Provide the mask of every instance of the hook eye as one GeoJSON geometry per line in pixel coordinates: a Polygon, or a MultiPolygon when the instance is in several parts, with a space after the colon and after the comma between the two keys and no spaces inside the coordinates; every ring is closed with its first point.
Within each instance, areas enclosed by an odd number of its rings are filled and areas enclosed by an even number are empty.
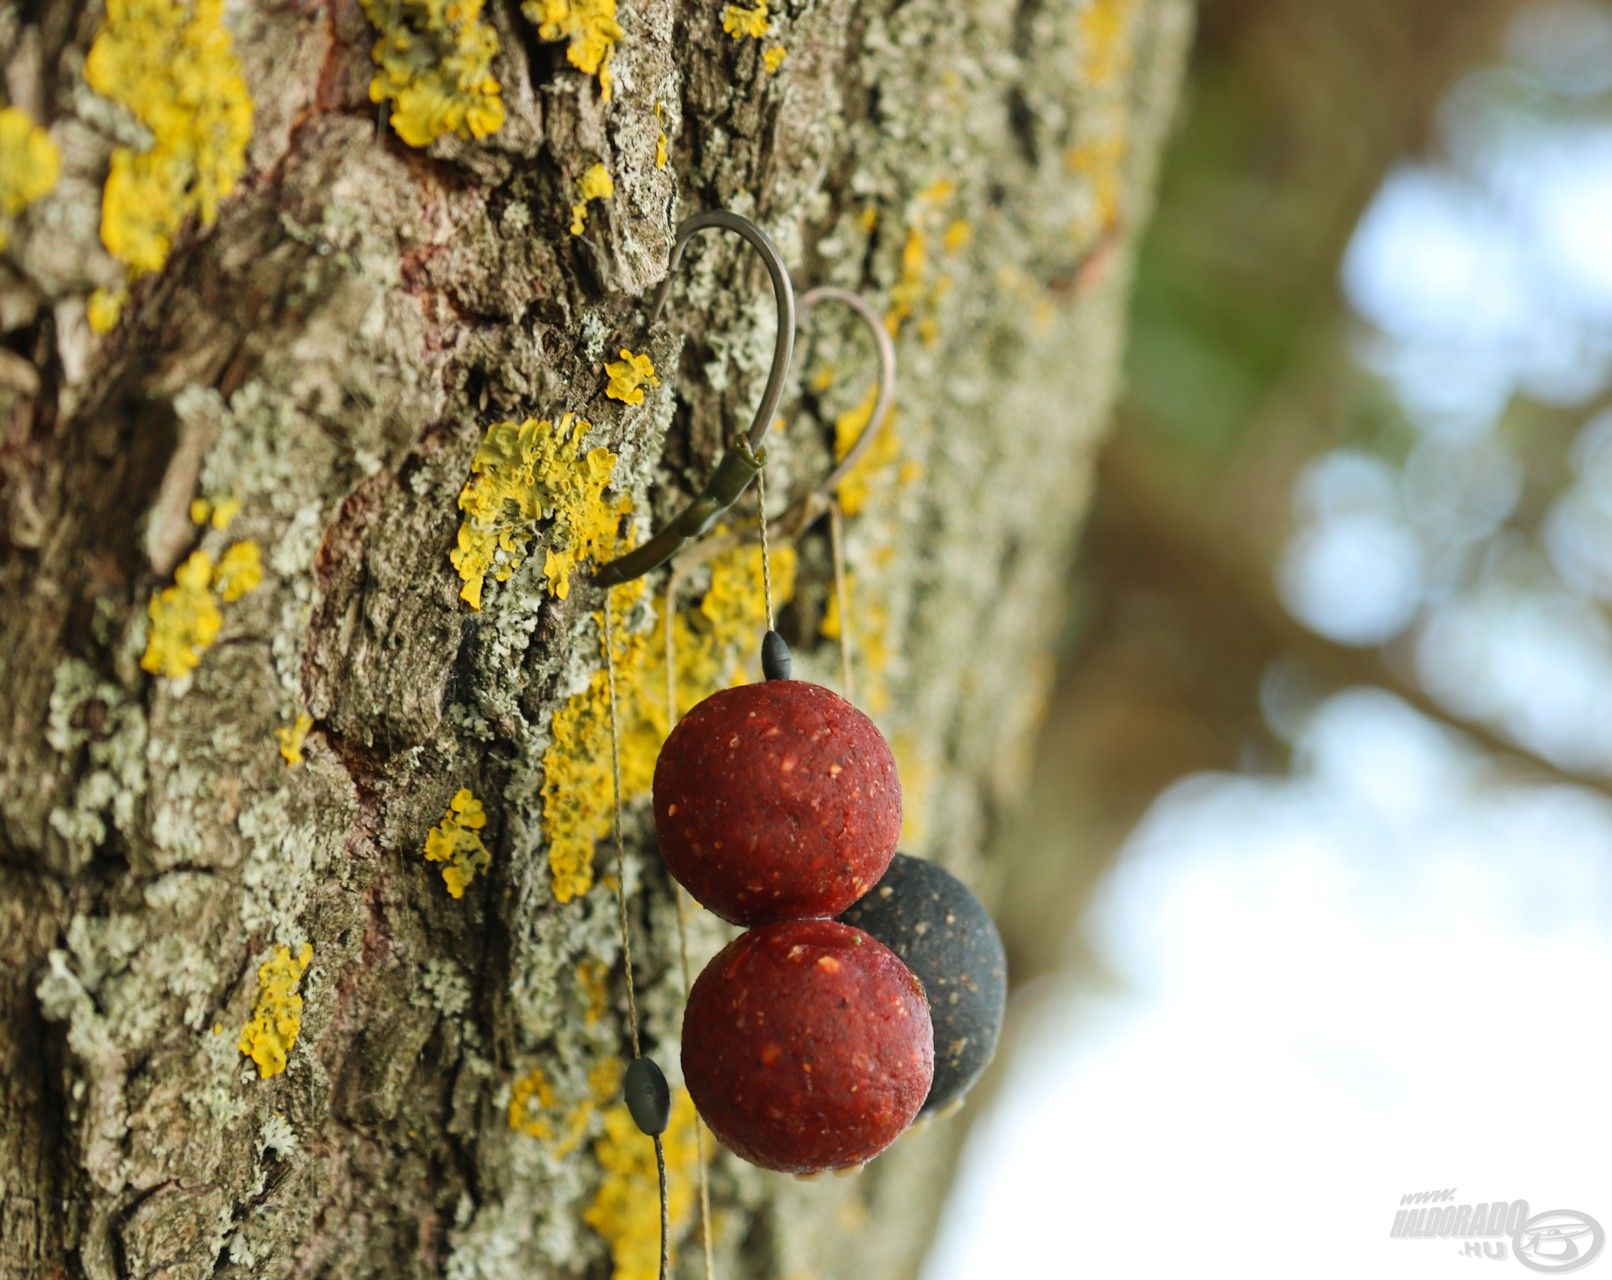
{"type": "Polygon", "coordinates": [[[713,227],[736,233],[755,249],[768,271],[777,307],[778,335],[766,386],[748,431],[728,448],[711,479],[687,507],[640,546],[596,569],[595,582],[607,588],[640,577],[666,562],[690,541],[706,533],[743,493],[760,469],[764,456],[759,448],[781,399],[792,356],[797,319],[793,287],[781,254],[759,226],[747,218],[725,210],[711,210],[691,216],[678,225],[666,275],[652,298],[648,320],[651,327],[659,320],[686,243],[695,233],[713,227]]]}

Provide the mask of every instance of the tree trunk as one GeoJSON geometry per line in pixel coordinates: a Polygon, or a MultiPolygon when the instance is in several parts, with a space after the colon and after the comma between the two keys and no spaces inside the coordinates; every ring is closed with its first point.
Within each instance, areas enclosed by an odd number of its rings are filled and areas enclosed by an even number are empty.
{"type": "MultiPolygon", "coordinates": [[[[653,1165],[614,1097],[625,1046],[598,591],[586,569],[616,548],[627,503],[639,538],[702,483],[725,435],[747,422],[774,344],[763,278],[739,241],[710,232],[690,250],[661,325],[646,333],[642,312],[681,216],[716,205],[756,217],[783,248],[798,281],[864,289],[896,332],[902,378],[892,427],[842,494],[856,691],[898,748],[912,849],[941,859],[989,893],[1012,857],[990,843],[1022,780],[1059,620],[1058,589],[1117,377],[1127,260],[1179,74],[1189,14],[1182,0],[1031,0],[1019,6],[691,5],[565,0],[219,5],[216,0],[82,7],[47,0],[0,16],[9,112],[0,139],[0,422],[4,423],[3,791],[0,795],[0,1277],[652,1276],[656,1231],[653,1165]],[[659,383],[605,367],[623,348],[652,360],[659,383]]],[[[711,1182],[719,1275],[906,1275],[921,1257],[959,1134],[955,1122],[906,1139],[860,1178],[802,1186],[714,1155],[711,1182]]],[[[676,1080],[682,993],[674,895],[648,840],[647,779],[666,720],[666,575],[613,593],[634,968],[648,1049],[676,1080]]],[[[813,328],[767,474],[773,509],[811,486],[865,419],[873,368],[866,334],[826,312],[813,328]]],[[[755,550],[748,547],[678,573],[672,667],[682,708],[754,666],[763,613],[755,550]]],[[[773,555],[781,624],[808,679],[839,680],[830,553],[822,521],[773,555]]],[[[677,1269],[700,1269],[692,1129],[682,1102],[669,1141],[677,1269]]],[[[691,914],[695,965],[724,941],[718,921],[691,914]]]]}

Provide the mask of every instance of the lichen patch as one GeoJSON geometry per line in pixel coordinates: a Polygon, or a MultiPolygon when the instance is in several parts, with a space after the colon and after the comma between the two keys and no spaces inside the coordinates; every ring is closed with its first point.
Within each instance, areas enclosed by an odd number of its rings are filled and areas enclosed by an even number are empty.
{"type": "Polygon", "coordinates": [[[481,803],[468,788],[461,788],[454,796],[439,823],[428,833],[423,852],[427,860],[442,864],[442,876],[451,898],[460,899],[471,882],[490,867],[491,856],[479,833],[486,826],[486,815],[481,803]]]}
{"type": "Polygon", "coordinates": [[[615,47],[624,34],[616,19],[617,7],[616,0],[524,0],[521,11],[537,25],[540,38],[546,41],[567,43],[567,61],[581,72],[597,78],[603,100],[609,102],[614,91],[610,66],[615,47]]]}
{"type": "Polygon", "coordinates": [[[102,197],[101,238],[107,250],[135,276],[160,270],[185,219],[195,214],[205,227],[215,221],[220,201],[232,191],[244,171],[246,147],[252,133],[252,103],[223,18],[223,0],[108,0],[105,20],[85,59],[84,77],[91,90],[127,109],[152,136],[147,148],[115,147],[102,197]]]}
{"type": "Polygon", "coordinates": [[[238,1043],[239,1050],[256,1064],[261,1079],[266,1079],[284,1071],[301,1028],[303,1000],[296,988],[312,959],[313,947],[305,942],[294,958],[288,946],[277,946],[272,956],[259,967],[257,996],[252,1017],[243,1028],[238,1043]]]}
{"type": "Polygon", "coordinates": [[[505,581],[527,560],[541,520],[553,520],[543,572],[556,599],[569,595],[571,575],[579,564],[614,548],[622,522],[632,509],[629,496],[605,497],[617,460],[613,452],[601,446],[575,457],[592,424],[567,413],[556,422],[545,419],[494,423],[489,427],[471,463],[471,471],[457,502],[464,515],[450,558],[463,583],[459,596],[479,611],[486,580],[505,581]]]}
{"type": "Polygon", "coordinates": [[[361,0],[365,15],[378,34],[371,56],[377,68],[368,91],[374,103],[390,103],[390,120],[395,133],[410,146],[423,147],[452,134],[466,140],[479,140],[500,129],[506,119],[501,86],[491,69],[499,48],[497,33],[482,17],[483,0],[361,0]]]}

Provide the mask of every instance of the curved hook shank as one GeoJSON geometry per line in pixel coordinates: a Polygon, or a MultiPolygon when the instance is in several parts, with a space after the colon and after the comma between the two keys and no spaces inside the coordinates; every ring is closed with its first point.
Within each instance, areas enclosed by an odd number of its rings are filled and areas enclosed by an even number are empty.
{"type": "Polygon", "coordinates": [[[735,502],[759,472],[764,462],[764,455],[751,450],[743,437],[723,455],[716,471],[698,496],[676,517],[639,547],[599,568],[594,580],[607,588],[644,575],[663,564],[683,546],[705,534],[735,502]]]}
{"type": "Polygon", "coordinates": [[[678,226],[668,264],[668,271],[652,300],[648,320],[651,327],[658,322],[686,244],[697,232],[710,228],[720,228],[737,234],[754,248],[767,268],[777,308],[778,335],[766,386],[746,436],[752,449],[758,449],[780,402],[792,358],[797,319],[793,285],[780,252],[759,226],[747,218],[725,210],[710,210],[688,217],[678,226]]]}
{"type": "MultiPolygon", "coordinates": [[[[768,530],[776,537],[797,538],[810,522],[834,507],[833,491],[865,455],[882,430],[893,401],[896,375],[896,357],[893,342],[878,311],[860,294],[835,286],[818,286],[799,296],[799,314],[803,318],[822,301],[841,301],[855,313],[874,338],[879,367],[877,394],[866,426],[846,454],[820,483],[791,502],[782,512],[768,520],[768,530]]],[[[750,524],[719,539],[705,541],[691,555],[691,563],[698,563],[736,547],[756,534],[756,527],[750,524]]]]}
{"type": "Polygon", "coordinates": [[[801,501],[807,504],[818,495],[832,493],[857,464],[875,440],[883,426],[893,398],[896,372],[896,358],[893,341],[880,315],[862,294],[836,286],[817,286],[803,294],[799,301],[799,313],[803,317],[822,301],[837,301],[849,307],[863,322],[874,338],[879,365],[879,377],[875,401],[866,426],[852,446],[816,490],[801,501]]]}
{"type": "Polygon", "coordinates": [[[766,386],[748,431],[727,450],[711,480],[688,507],[638,548],[596,569],[594,580],[607,588],[636,578],[662,565],[689,541],[702,535],[730,508],[757,474],[764,459],[760,447],[781,399],[793,353],[797,316],[792,282],[780,253],[763,231],[749,219],[725,210],[711,210],[691,216],[678,225],[665,277],[652,298],[648,319],[651,328],[659,319],[685,246],[694,233],[713,227],[735,232],[756,250],[768,271],[777,307],[778,334],[766,386]]]}

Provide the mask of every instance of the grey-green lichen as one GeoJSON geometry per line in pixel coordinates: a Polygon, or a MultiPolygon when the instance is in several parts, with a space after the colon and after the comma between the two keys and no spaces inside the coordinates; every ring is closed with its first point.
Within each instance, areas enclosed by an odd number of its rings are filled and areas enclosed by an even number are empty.
{"type": "Polygon", "coordinates": [[[415,1003],[433,1007],[446,1018],[457,1018],[469,1008],[471,995],[468,979],[459,963],[447,958],[433,957],[425,962],[418,995],[411,999],[415,1003]]]}
{"type": "Polygon", "coordinates": [[[146,744],[146,720],[117,685],[102,678],[84,662],[68,658],[57,666],[51,693],[45,741],[62,756],[84,755],[75,765],[76,779],[68,802],[53,809],[49,816],[50,826],[67,846],[69,866],[83,866],[112,829],[130,831],[145,787],[144,752],[146,744]]]}

